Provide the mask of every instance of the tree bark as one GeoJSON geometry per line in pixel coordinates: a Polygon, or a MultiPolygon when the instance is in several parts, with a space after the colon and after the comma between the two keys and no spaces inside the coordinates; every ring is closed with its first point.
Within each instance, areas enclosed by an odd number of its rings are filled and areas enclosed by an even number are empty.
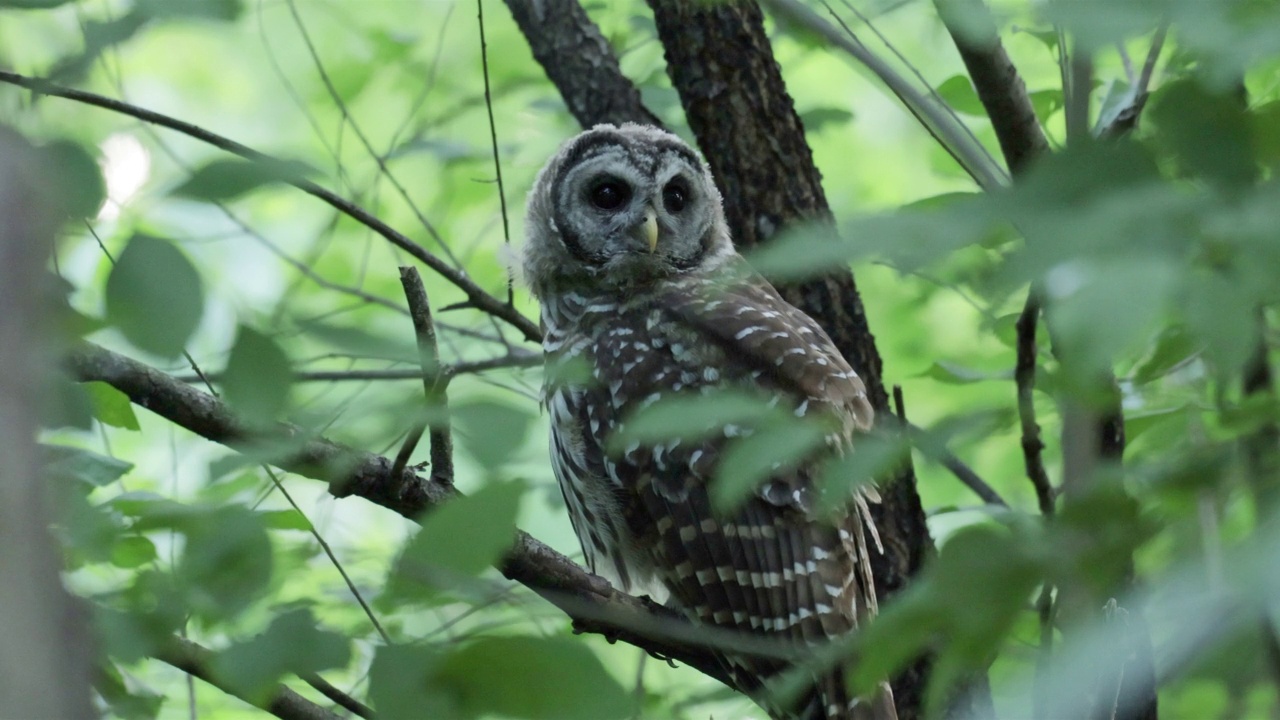
{"type": "Polygon", "coordinates": [[[570,112],[584,128],[603,123],[619,124],[629,122],[661,126],[661,121],[643,105],[639,91],[622,73],[617,58],[598,28],[590,19],[577,0],[504,0],[528,42],[535,57],[559,91],[570,112]]]}

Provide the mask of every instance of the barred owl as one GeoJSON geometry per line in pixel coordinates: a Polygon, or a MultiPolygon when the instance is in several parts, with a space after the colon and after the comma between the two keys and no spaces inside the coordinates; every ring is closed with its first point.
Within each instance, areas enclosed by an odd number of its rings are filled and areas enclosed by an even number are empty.
{"type": "MultiPolygon", "coordinates": [[[[543,397],[550,418],[553,467],[589,566],[629,590],[663,596],[695,622],[780,638],[796,647],[809,647],[855,628],[877,609],[866,540],[868,488],[854,494],[838,520],[820,520],[815,510],[814,461],[773,473],[744,504],[722,515],[714,508],[708,491],[727,443],[751,430],[727,423],[705,438],[615,446],[609,438],[635,412],[665,397],[737,387],[765,391],[797,416],[826,413],[837,420],[832,452],[847,449],[854,432],[869,429],[874,415],[861,381],[816,322],[782,299],[767,281],[750,271],[731,243],[718,190],[701,156],[673,134],[652,127],[600,125],[568,141],[540,172],[528,201],[523,271],[541,306],[547,376],[543,397]]],[[[786,668],[778,662],[726,656],[721,659],[740,690],[759,699],[773,717],[800,720],[896,717],[886,684],[875,699],[851,697],[838,670],[817,679],[801,699],[783,708],[761,696],[762,682],[786,668]]]]}

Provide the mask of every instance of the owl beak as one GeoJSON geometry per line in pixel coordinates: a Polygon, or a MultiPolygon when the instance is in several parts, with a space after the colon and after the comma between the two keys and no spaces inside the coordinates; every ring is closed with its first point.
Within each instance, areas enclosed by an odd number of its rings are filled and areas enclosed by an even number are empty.
{"type": "Polygon", "coordinates": [[[655,252],[658,243],[659,235],[659,229],[655,211],[651,208],[645,208],[645,217],[642,225],[645,239],[648,247],[651,254],[655,252]]]}

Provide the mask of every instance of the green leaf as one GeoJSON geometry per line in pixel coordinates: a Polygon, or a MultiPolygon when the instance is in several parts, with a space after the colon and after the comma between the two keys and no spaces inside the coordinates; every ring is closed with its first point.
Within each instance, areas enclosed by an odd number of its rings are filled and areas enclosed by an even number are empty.
{"type": "Polygon", "coordinates": [[[305,674],[345,666],[350,660],[350,642],[342,635],[320,629],[310,609],[293,610],[275,618],[264,633],[250,640],[234,644],[217,654],[211,661],[211,670],[235,691],[255,703],[266,702],[286,674],[305,674]]]}
{"type": "Polygon", "coordinates": [[[968,77],[964,75],[953,75],[937,87],[936,92],[946,103],[959,112],[977,116],[986,116],[986,111],[968,77]]]}
{"type": "Polygon", "coordinates": [[[1224,377],[1232,376],[1241,369],[1253,354],[1258,342],[1258,329],[1253,309],[1256,305],[1256,299],[1251,297],[1245,284],[1225,272],[1194,273],[1188,280],[1187,292],[1183,298],[1187,325],[1196,339],[1203,345],[1205,357],[1212,362],[1224,377]]]}
{"type": "Polygon", "coordinates": [[[133,411],[131,402],[128,396],[107,383],[94,381],[82,384],[92,403],[94,417],[104,424],[115,427],[136,431],[140,429],[137,418],[133,411]]]}
{"type": "Polygon", "coordinates": [[[830,428],[827,423],[808,418],[798,420],[793,418],[790,422],[776,423],[758,431],[750,437],[738,439],[728,445],[716,471],[716,478],[710,489],[713,506],[723,512],[732,511],[772,474],[786,474],[823,445],[830,428]]]}
{"type": "Polygon", "coordinates": [[[47,75],[51,81],[66,84],[78,82],[86,76],[105,50],[129,40],[145,27],[149,18],[135,9],[123,15],[103,21],[83,22],[84,51],[59,60],[49,71],[47,75]]]}
{"type": "Polygon", "coordinates": [[[76,0],[0,0],[0,8],[27,9],[48,9],[58,7],[76,0]]]}
{"type": "Polygon", "coordinates": [[[44,470],[46,476],[56,480],[77,482],[93,488],[102,487],[115,482],[134,467],[131,463],[102,455],[84,449],[66,446],[43,445],[45,461],[44,470]]]}
{"type": "Polygon", "coordinates": [[[456,405],[451,409],[454,419],[455,435],[473,458],[484,467],[492,471],[511,461],[524,442],[533,418],[527,409],[495,401],[480,400],[474,402],[456,405]]]}
{"type": "Polygon", "coordinates": [[[157,552],[153,542],[148,538],[138,535],[129,535],[119,538],[112,547],[111,554],[111,563],[118,567],[129,569],[136,568],[150,563],[157,558],[157,552]]]}
{"type": "Polygon", "coordinates": [[[242,0],[138,0],[137,11],[158,19],[181,19],[185,18],[230,21],[236,20],[244,10],[242,0]]]}
{"type": "Polygon", "coordinates": [[[175,516],[176,528],[185,535],[186,540],[176,573],[193,612],[209,621],[230,619],[246,608],[266,590],[271,577],[273,562],[270,539],[261,519],[253,512],[241,507],[231,506],[211,510],[195,509],[187,517],[175,516]]]}
{"type": "Polygon", "coordinates": [[[106,287],[107,319],[120,330],[129,341],[142,350],[168,358],[179,356],[198,325],[203,312],[203,295],[200,277],[191,262],[169,241],[139,234],[133,237],[111,270],[106,287]]]}
{"type": "Polygon", "coordinates": [[[417,138],[398,145],[388,156],[389,160],[424,153],[428,153],[447,165],[463,161],[477,160],[488,157],[487,152],[461,140],[438,137],[430,138],[417,138]]]}
{"type": "Polygon", "coordinates": [[[170,193],[175,196],[210,202],[227,201],[269,185],[301,181],[316,171],[301,162],[270,159],[251,161],[236,159],[219,159],[211,162],[194,171],[189,179],[170,193]]]}
{"type": "Polygon", "coordinates": [[[981,371],[945,361],[936,361],[924,372],[918,377],[928,377],[946,384],[966,384],[994,380],[1006,381],[1013,378],[1013,370],[995,371],[981,371]]]}
{"type": "Polygon", "coordinates": [[[1253,155],[1250,122],[1245,112],[1245,100],[1233,94],[1212,92],[1196,81],[1187,79],[1167,84],[1153,95],[1147,114],[1156,127],[1154,139],[1174,156],[1185,171],[1230,187],[1242,186],[1253,181],[1257,174],[1253,155]]]}
{"type": "Polygon", "coordinates": [[[425,718],[464,718],[457,706],[430,680],[440,660],[439,651],[433,647],[403,644],[379,646],[369,670],[369,694],[378,712],[378,717],[387,720],[421,720],[425,718]]]}
{"type": "Polygon", "coordinates": [[[45,390],[39,399],[40,405],[40,421],[42,426],[51,429],[67,427],[85,430],[92,430],[93,410],[91,400],[82,384],[71,380],[62,372],[54,371],[45,378],[45,390]]]}
{"type": "Polygon", "coordinates": [[[1184,325],[1175,325],[1161,330],[1150,352],[1136,364],[1130,375],[1133,381],[1139,385],[1148,383],[1161,377],[1185,363],[1199,353],[1199,344],[1184,325]]]}
{"type": "Polygon", "coordinates": [[[459,580],[475,576],[495,563],[512,546],[516,518],[525,486],[522,482],[490,483],[474,494],[455,499],[427,515],[420,530],[407,545],[394,567],[388,583],[389,593],[409,599],[432,599],[437,591],[454,587],[459,580]]]}
{"type": "Polygon", "coordinates": [[[240,325],[221,383],[226,400],[241,419],[251,425],[261,426],[276,421],[285,408],[293,376],[291,365],[283,350],[269,337],[247,326],[240,325]]]}
{"type": "Polygon", "coordinates": [[[1052,115],[1063,107],[1063,92],[1059,89],[1047,89],[1028,93],[1035,113],[1042,123],[1047,122],[1052,115]]]}
{"type": "MultiPolygon", "coordinates": [[[[243,494],[252,492],[256,494],[259,489],[265,485],[264,479],[254,472],[244,472],[230,479],[223,479],[226,474],[216,476],[211,474],[209,484],[199,491],[199,497],[201,501],[211,504],[224,504],[243,494]]],[[[237,469],[244,466],[237,464],[237,469]]]]}
{"type": "Polygon", "coordinates": [[[105,183],[97,162],[83,147],[73,141],[59,140],[41,147],[50,177],[57,183],[63,210],[74,218],[91,218],[96,216],[106,197],[105,183]]]}
{"type": "Polygon", "coordinates": [[[103,659],[100,663],[94,681],[94,689],[102,698],[110,709],[113,716],[126,720],[155,720],[164,701],[164,696],[150,692],[145,689],[129,689],[118,669],[110,661],[103,659]]]}
{"type": "Polygon", "coordinates": [[[313,526],[303,513],[291,508],[286,510],[266,511],[258,513],[266,527],[270,529],[310,531],[313,526]]]}
{"type": "Polygon", "coordinates": [[[1250,111],[1249,117],[1257,161],[1274,172],[1280,168],[1280,101],[1273,101],[1262,105],[1250,111]]]}
{"type": "Polygon", "coordinates": [[[828,458],[820,467],[816,483],[820,504],[825,510],[838,513],[846,510],[856,488],[873,482],[906,460],[909,455],[909,444],[906,438],[896,434],[876,432],[855,438],[853,451],[847,451],[842,455],[828,458]]]}
{"type": "Polygon", "coordinates": [[[433,679],[451,696],[464,717],[480,718],[494,715],[531,720],[607,720],[633,717],[632,699],[583,642],[567,638],[502,637],[481,639],[466,645],[444,658],[433,679]]]}
{"type": "MultiPolygon", "coordinates": [[[[111,658],[119,663],[127,665],[153,655],[161,648],[171,642],[172,636],[183,623],[181,608],[170,605],[157,605],[155,610],[139,608],[149,601],[154,603],[158,598],[151,597],[141,598],[128,598],[138,604],[139,610],[127,611],[108,607],[95,603],[89,604],[96,633],[111,658]]],[[[144,575],[136,590],[153,584],[154,574],[144,575]]],[[[173,598],[163,597],[167,601],[173,598]]]]}
{"type": "Polygon", "coordinates": [[[315,321],[299,322],[299,325],[305,334],[326,345],[333,346],[333,350],[371,359],[380,359],[416,364],[420,363],[420,355],[410,334],[408,339],[377,334],[365,328],[337,326],[315,321]]]}
{"type": "Polygon", "coordinates": [[[853,120],[854,115],[850,110],[840,107],[818,107],[799,114],[804,127],[807,132],[814,133],[821,131],[825,126],[847,123],[853,120]]]}
{"type": "Polygon", "coordinates": [[[698,394],[677,395],[663,398],[649,406],[641,408],[626,418],[621,428],[609,438],[608,445],[610,452],[619,453],[630,443],[650,444],[677,439],[696,440],[720,433],[725,424],[733,424],[747,427],[772,420],[786,420],[786,411],[770,406],[769,399],[762,394],[735,390],[720,390],[706,395],[698,394]]]}

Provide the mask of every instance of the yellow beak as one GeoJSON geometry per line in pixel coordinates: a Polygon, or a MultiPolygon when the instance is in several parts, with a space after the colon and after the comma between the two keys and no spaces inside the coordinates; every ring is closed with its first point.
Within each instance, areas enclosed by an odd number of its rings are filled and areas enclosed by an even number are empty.
{"type": "Polygon", "coordinates": [[[645,218],[643,223],[644,235],[651,254],[656,251],[659,237],[659,231],[655,211],[651,208],[646,208],[645,213],[645,218]]]}

